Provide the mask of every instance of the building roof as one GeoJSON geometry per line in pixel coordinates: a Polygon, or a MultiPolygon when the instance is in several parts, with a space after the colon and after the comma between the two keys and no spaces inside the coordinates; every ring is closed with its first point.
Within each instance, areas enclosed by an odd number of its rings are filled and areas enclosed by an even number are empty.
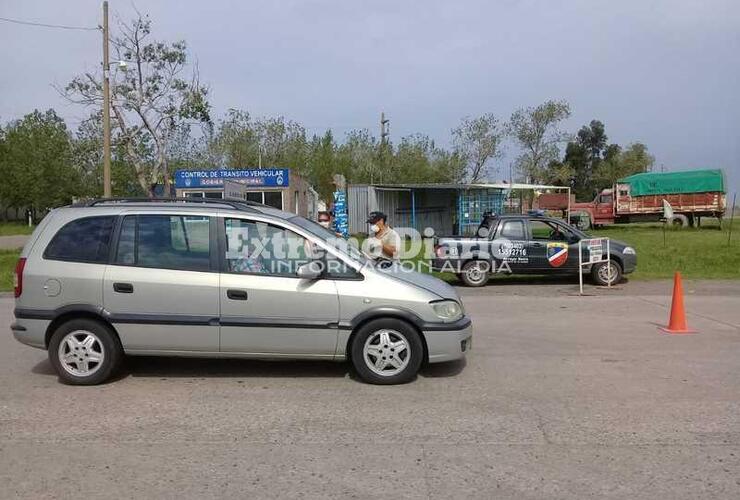
{"type": "Polygon", "coordinates": [[[511,184],[507,183],[479,183],[471,184],[449,183],[407,183],[402,184],[350,184],[350,187],[371,187],[382,190],[401,190],[424,189],[449,189],[456,190],[479,189],[500,189],[507,190],[511,189],[522,190],[542,190],[546,189],[561,190],[566,190],[570,187],[561,186],[515,183],[511,184]]]}

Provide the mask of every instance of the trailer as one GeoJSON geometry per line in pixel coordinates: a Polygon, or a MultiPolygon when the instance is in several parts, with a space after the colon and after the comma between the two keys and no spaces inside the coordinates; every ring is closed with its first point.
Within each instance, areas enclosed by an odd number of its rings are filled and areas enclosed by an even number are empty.
{"type": "Polygon", "coordinates": [[[636,174],[619,180],[612,188],[602,190],[591,203],[571,203],[571,223],[583,229],[613,224],[660,221],[665,217],[665,201],[672,207],[671,222],[685,226],[700,225],[701,217],[715,217],[721,222],[726,206],[723,170],[691,170],[693,171],[636,174]]]}

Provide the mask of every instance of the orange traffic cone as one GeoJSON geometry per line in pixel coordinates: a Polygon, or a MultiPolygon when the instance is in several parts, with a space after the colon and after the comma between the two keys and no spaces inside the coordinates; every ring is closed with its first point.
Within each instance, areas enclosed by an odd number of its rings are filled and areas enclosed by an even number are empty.
{"type": "Polygon", "coordinates": [[[695,331],[688,328],[683,301],[683,294],[681,276],[680,272],[676,272],[674,276],[674,283],[669,325],[665,328],[659,328],[664,332],[672,334],[695,333],[695,331]]]}

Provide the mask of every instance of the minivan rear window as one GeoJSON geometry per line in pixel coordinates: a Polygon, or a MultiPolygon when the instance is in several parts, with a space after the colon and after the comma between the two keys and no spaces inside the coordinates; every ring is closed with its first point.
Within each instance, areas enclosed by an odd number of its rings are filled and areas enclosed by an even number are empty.
{"type": "Polygon", "coordinates": [[[59,230],[48,245],[43,255],[45,259],[93,263],[107,263],[110,245],[115,220],[115,216],[97,216],[77,219],[68,223],[59,230]]]}

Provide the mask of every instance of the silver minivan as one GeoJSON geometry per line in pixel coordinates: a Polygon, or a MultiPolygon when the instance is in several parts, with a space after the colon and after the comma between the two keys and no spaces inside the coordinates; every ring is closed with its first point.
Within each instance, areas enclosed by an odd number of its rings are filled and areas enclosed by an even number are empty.
{"type": "Polygon", "coordinates": [[[10,326],[17,341],[46,350],[62,382],[87,385],[102,383],[116,371],[125,355],[217,357],[284,359],[350,360],[363,381],[379,384],[403,383],[413,379],[422,364],[461,359],[471,347],[472,325],[455,290],[441,280],[396,266],[380,269],[353,245],[337,245],[335,235],[313,221],[262,205],[245,202],[189,199],[185,200],[97,200],[81,206],[70,206],[52,210],[37,227],[22,252],[15,271],[16,321],[10,326]]]}

